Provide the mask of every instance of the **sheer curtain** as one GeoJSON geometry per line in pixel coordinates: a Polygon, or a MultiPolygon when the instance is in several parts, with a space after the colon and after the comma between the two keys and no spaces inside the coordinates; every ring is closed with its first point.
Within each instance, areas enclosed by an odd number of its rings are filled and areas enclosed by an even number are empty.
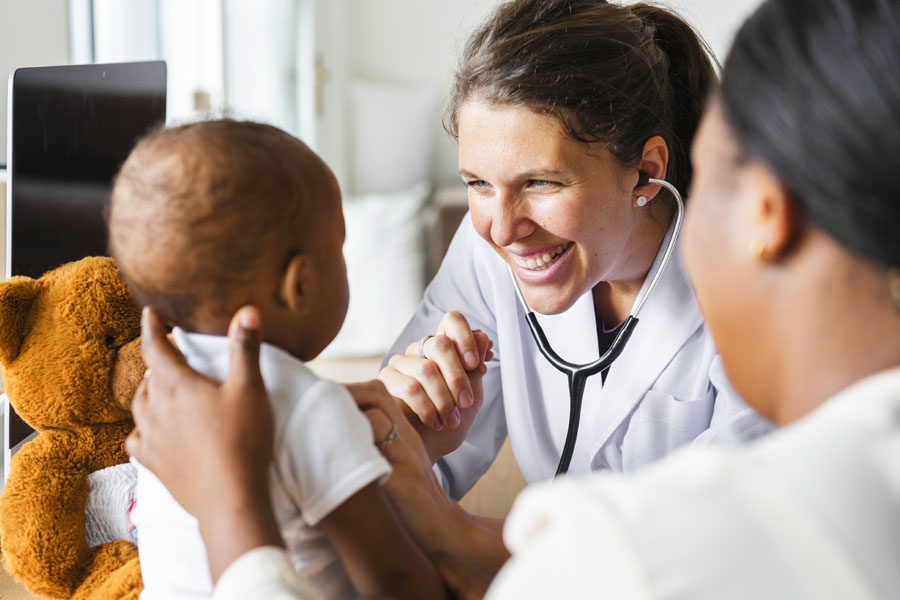
{"type": "Polygon", "coordinates": [[[169,93],[168,110],[170,122],[179,122],[206,116],[224,115],[269,122],[299,136],[300,110],[298,87],[298,32],[301,0],[192,0],[188,2],[181,0],[92,0],[93,62],[115,62],[160,59],[167,60],[169,71],[169,93]]]}

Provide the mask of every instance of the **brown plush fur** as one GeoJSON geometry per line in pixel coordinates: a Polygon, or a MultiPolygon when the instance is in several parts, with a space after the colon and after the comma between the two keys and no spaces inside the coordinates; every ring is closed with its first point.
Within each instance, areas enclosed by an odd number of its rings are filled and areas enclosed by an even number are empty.
{"type": "Polygon", "coordinates": [[[15,454],[0,504],[0,531],[5,569],[35,594],[52,598],[107,599],[136,599],[141,587],[136,548],[129,542],[119,541],[88,549],[84,531],[84,511],[89,491],[87,477],[91,472],[128,461],[123,442],[133,426],[127,407],[144,371],[139,349],[140,313],[110,258],[89,258],[60,267],[36,280],[18,276],[0,285],[0,363],[4,385],[14,409],[40,434],[15,454]]]}

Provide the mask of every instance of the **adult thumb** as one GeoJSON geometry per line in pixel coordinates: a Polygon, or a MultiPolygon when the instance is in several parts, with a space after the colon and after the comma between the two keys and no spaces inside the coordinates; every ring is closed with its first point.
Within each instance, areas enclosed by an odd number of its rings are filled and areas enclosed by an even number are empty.
{"type": "Polygon", "coordinates": [[[261,338],[261,317],[258,310],[252,306],[244,306],[237,311],[230,322],[228,333],[230,341],[230,369],[225,384],[240,387],[263,387],[259,364],[259,358],[261,338]]]}

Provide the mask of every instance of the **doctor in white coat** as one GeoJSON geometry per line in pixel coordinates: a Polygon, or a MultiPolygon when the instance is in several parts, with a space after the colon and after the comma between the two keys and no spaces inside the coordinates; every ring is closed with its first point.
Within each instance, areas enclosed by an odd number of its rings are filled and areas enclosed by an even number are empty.
{"type": "MultiPolygon", "coordinates": [[[[655,291],[648,299],[634,334],[604,378],[599,375],[588,379],[579,434],[570,472],[610,471],[628,472],[657,459],[683,445],[734,444],[756,437],[772,427],[737,396],[728,383],[712,339],[680,265],[678,250],[655,291]]],[[[563,448],[569,417],[569,401],[566,378],[541,355],[531,335],[505,263],[473,228],[471,215],[466,217],[456,235],[441,269],[428,288],[422,304],[394,347],[399,350],[414,341],[414,352],[422,335],[438,331],[447,312],[460,311],[470,327],[483,331],[494,342],[493,357],[483,378],[483,403],[459,447],[437,461],[437,472],[449,494],[457,499],[466,493],[489,467],[507,435],[526,483],[545,481],[553,476],[563,448]]],[[[592,293],[585,293],[563,313],[537,316],[552,346],[568,360],[579,363],[591,362],[601,354],[596,329],[597,312],[592,293]]],[[[672,233],[670,228],[640,291],[644,294],[672,233]]]]}
{"type": "MultiPolygon", "coordinates": [[[[563,448],[570,412],[567,379],[540,354],[528,328],[508,268],[514,272],[527,302],[536,312],[554,350],[569,362],[592,362],[606,350],[635,302],[643,297],[673,233],[674,199],[657,185],[639,185],[639,173],[671,182],[685,197],[691,174],[687,154],[715,74],[704,43],[682,19],[659,7],[588,2],[521,0],[503,5],[471,36],[456,77],[447,126],[458,140],[460,174],[469,188],[469,210],[418,310],[398,340],[379,379],[421,419],[420,430],[441,487],[453,500],[462,497],[490,466],[507,435],[524,479],[530,484],[553,478],[563,448]],[[493,343],[484,367],[485,337],[493,343]]],[[[733,393],[676,253],[647,302],[633,336],[610,370],[587,380],[580,429],[569,473],[634,470],[688,444],[735,444],[760,436],[772,427],[733,393]]],[[[495,547],[494,559],[474,562],[488,572],[504,554],[496,523],[469,517],[444,499],[435,482],[412,480],[394,500],[421,544],[438,553],[471,558],[469,547],[495,547]],[[494,544],[472,540],[492,529],[494,544]]]]}

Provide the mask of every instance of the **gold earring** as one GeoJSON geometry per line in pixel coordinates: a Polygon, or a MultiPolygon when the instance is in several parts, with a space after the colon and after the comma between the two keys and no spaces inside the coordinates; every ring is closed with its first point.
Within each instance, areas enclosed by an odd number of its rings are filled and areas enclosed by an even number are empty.
{"type": "Polygon", "coordinates": [[[751,241],[748,247],[748,252],[751,257],[759,261],[765,260],[768,249],[766,245],[759,241],[755,240],[751,241]]]}
{"type": "Polygon", "coordinates": [[[888,270],[888,278],[889,290],[893,300],[897,312],[900,313],[900,267],[893,267],[888,270]]]}

